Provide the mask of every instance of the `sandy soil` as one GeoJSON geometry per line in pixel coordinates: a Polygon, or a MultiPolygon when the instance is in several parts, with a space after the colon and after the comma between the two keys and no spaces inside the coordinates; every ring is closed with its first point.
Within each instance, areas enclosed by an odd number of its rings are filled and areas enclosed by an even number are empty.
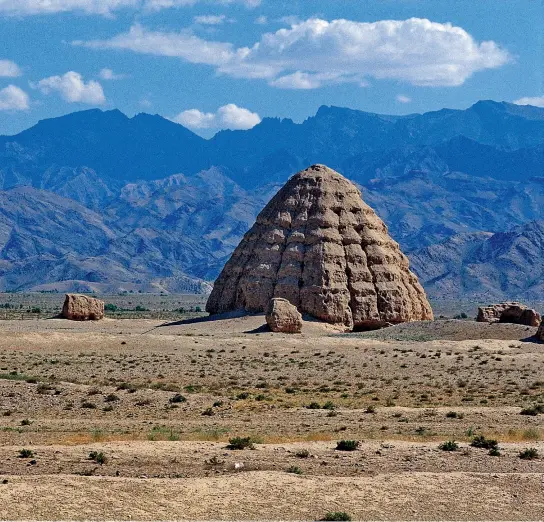
{"type": "Polygon", "coordinates": [[[544,345],[534,342],[532,329],[510,325],[482,325],[466,321],[442,321],[397,326],[377,332],[344,335],[336,329],[313,322],[305,322],[303,334],[289,336],[267,332],[262,315],[172,323],[148,320],[106,320],[95,323],[76,323],[62,320],[0,321],[0,518],[7,519],[320,519],[329,511],[345,511],[355,519],[538,520],[544,512],[544,414],[522,415],[521,410],[544,402],[544,345]],[[500,457],[469,445],[474,436],[482,434],[499,440],[500,457]],[[235,450],[226,448],[230,437],[252,436],[255,449],[235,450]],[[353,452],[337,451],[336,444],[341,439],[362,441],[353,452]],[[441,451],[438,444],[453,439],[459,443],[458,451],[441,451]],[[532,447],[538,451],[535,460],[520,459],[520,453],[532,447]],[[103,453],[104,464],[89,458],[90,452],[103,453]],[[21,456],[21,449],[30,449],[33,455],[21,456]]]}

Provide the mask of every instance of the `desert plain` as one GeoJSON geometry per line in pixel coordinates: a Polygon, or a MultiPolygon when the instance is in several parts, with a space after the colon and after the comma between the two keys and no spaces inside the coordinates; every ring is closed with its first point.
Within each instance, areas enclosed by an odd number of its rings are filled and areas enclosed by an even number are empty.
{"type": "Polygon", "coordinates": [[[43,314],[35,320],[0,320],[0,519],[140,519],[321,520],[327,513],[346,512],[355,520],[540,520],[544,512],[544,401],[544,346],[533,339],[536,328],[505,324],[490,325],[449,318],[398,325],[377,331],[346,334],[329,325],[306,320],[301,335],[270,333],[262,315],[232,316],[211,320],[203,316],[124,319],[114,315],[97,322],[72,322],[43,314]],[[498,454],[470,444],[479,435],[498,441],[498,454]],[[359,441],[353,452],[336,449],[339,441],[359,441]],[[232,449],[229,440],[251,438],[246,449],[232,449]],[[450,440],[457,443],[454,452],[439,448],[450,440]]]}

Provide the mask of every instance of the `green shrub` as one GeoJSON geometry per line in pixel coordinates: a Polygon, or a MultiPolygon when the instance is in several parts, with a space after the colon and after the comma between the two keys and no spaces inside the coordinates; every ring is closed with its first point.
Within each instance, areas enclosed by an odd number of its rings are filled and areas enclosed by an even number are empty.
{"type": "Polygon", "coordinates": [[[104,309],[107,312],[116,312],[118,309],[119,308],[115,305],[110,303],[106,303],[108,304],[105,304],[104,309]]]}
{"type": "Polygon", "coordinates": [[[290,466],[286,471],[289,473],[297,474],[298,475],[302,475],[303,473],[303,471],[297,466],[290,466]]]}
{"type": "Polygon", "coordinates": [[[544,404],[536,404],[532,406],[522,409],[520,412],[521,415],[534,416],[544,413],[544,404]]]}
{"type": "Polygon", "coordinates": [[[537,449],[535,448],[529,448],[524,450],[519,453],[519,458],[525,460],[534,460],[539,458],[539,454],[537,449]]]}
{"type": "Polygon", "coordinates": [[[360,445],[360,441],[350,440],[341,440],[337,442],[336,450],[343,451],[354,451],[358,449],[360,445]]]}
{"type": "Polygon", "coordinates": [[[305,407],[308,409],[320,409],[321,407],[319,403],[314,401],[315,402],[312,402],[308,405],[305,407]]]}
{"type": "Polygon", "coordinates": [[[484,435],[479,435],[474,437],[470,445],[476,448],[481,448],[490,450],[494,448],[498,448],[498,442],[493,439],[486,439],[484,435]]]}
{"type": "Polygon", "coordinates": [[[493,456],[500,456],[501,454],[498,447],[494,447],[489,450],[488,455],[493,456]]]}
{"type": "Polygon", "coordinates": [[[457,451],[459,448],[458,444],[455,441],[452,440],[441,443],[438,447],[439,449],[443,451],[457,451]]]}
{"type": "Polygon", "coordinates": [[[234,437],[229,439],[229,443],[227,446],[228,449],[233,450],[256,449],[254,447],[253,441],[251,437],[234,437]]]}
{"type": "Polygon", "coordinates": [[[25,459],[34,457],[32,450],[26,449],[21,449],[18,456],[19,458],[23,458],[25,459]]]}
{"type": "Polygon", "coordinates": [[[107,462],[107,458],[104,454],[103,452],[91,451],[88,458],[93,461],[101,465],[103,465],[107,462]]]}
{"type": "Polygon", "coordinates": [[[295,453],[296,457],[301,458],[308,458],[310,457],[310,453],[307,449],[303,449],[301,450],[300,450],[295,453]]]}

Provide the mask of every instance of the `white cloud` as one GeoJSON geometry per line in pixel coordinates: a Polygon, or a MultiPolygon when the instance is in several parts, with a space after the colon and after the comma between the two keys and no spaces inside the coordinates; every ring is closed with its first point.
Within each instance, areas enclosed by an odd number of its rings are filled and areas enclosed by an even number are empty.
{"type": "Polygon", "coordinates": [[[148,31],[139,24],[135,24],[130,28],[129,32],[120,34],[109,40],[84,42],[78,41],[74,42],[75,45],[82,45],[93,48],[102,49],[125,49],[140,53],[164,56],[179,57],[191,63],[214,65],[218,66],[232,60],[235,55],[232,44],[219,42],[207,41],[200,38],[187,31],[176,33],[169,33],[148,31]]]}
{"type": "Polygon", "coordinates": [[[86,83],[83,79],[82,75],[74,71],[70,71],[61,76],[53,76],[40,80],[35,86],[44,94],[49,94],[56,90],[67,102],[72,103],[78,102],[93,105],[100,105],[106,102],[103,90],[99,82],[91,80],[86,83]]]}
{"type": "Polygon", "coordinates": [[[109,15],[118,10],[125,8],[141,9],[155,11],[163,9],[190,6],[205,1],[217,4],[228,4],[236,2],[244,4],[249,8],[254,8],[260,4],[260,0],[0,0],[0,14],[23,16],[69,12],[81,12],[87,14],[109,15]]]}
{"type": "Polygon", "coordinates": [[[193,17],[193,20],[195,23],[203,25],[220,25],[224,23],[226,19],[226,15],[201,15],[193,17]]]}
{"type": "Polygon", "coordinates": [[[192,129],[229,129],[242,130],[249,129],[260,123],[261,119],[258,114],[234,104],[229,104],[219,108],[216,113],[206,113],[196,109],[185,110],[173,118],[174,121],[192,129]]]}
{"type": "Polygon", "coordinates": [[[261,15],[255,19],[255,23],[259,25],[265,25],[268,23],[268,19],[267,16],[261,15]]]}
{"type": "Polygon", "coordinates": [[[148,30],[135,24],[128,33],[122,33],[108,40],[73,43],[95,48],[120,48],[142,53],[179,57],[190,62],[213,65],[219,73],[241,78],[259,78],[268,80],[271,85],[282,88],[309,89],[336,83],[355,82],[365,86],[368,78],[399,80],[420,86],[457,86],[462,84],[476,71],[499,67],[510,61],[510,54],[492,41],[477,42],[463,28],[416,18],[400,21],[387,20],[369,23],[340,20],[329,21],[313,18],[262,36],[252,47],[235,48],[231,43],[204,40],[187,31],[168,33],[148,30]]]}
{"type": "Polygon", "coordinates": [[[406,95],[400,94],[396,96],[396,100],[397,102],[405,104],[413,102],[412,101],[412,99],[406,95]]]}
{"type": "Polygon", "coordinates": [[[536,97],[523,97],[519,99],[514,101],[513,103],[519,105],[530,105],[538,107],[543,107],[544,109],[544,96],[538,96],[536,97]]]}
{"type": "Polygon", "coordinates": [[[3,59],[0,62],[0,77],[17,77],[23,75],[18,65],[12,61],[3,59]]]}
{"type": "Polygon", "coordinates": [[[13,85],[8,85],[8,86],[0,90],[0,111],[19,111],[29,109],[29,98],[26,92],[19,88],[13,85]]]}
{"type": "Polygon", "coordinates": [[[126,78],[126,76],[127,75],[114,73],[115,72],[111,69],[107,68],[103,68],[99,73],[99,77],[103,80],[118,80],[126,78]]]}

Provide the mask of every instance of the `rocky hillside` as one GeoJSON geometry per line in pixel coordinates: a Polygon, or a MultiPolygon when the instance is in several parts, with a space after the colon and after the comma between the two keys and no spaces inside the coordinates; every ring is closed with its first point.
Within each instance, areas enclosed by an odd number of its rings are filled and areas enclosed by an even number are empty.
{"type": "Polygon", "coordinates": [[[410,255],[413,269],[417,273],[428,292],[435,297],[462,298],[468,295],[485,300],[498,300],[510,298],[517,298],[531,300],[541,300],[544,292],[544,221],[535,221],[515,227],[507,232],[493,233],[482,232],[456,235],[438,244],[430,246],[414,252],[410,255]]]}
{"type": "MultiPolygon", "coordinates": [[[[468,296],[480,292],[477,282],[461,285],[434,282],[443,272],[425,259],[434,254],[425,248],[450,249],[442,242],[449,240],[463,243],[451,251],[452,261],[465,270],[469,263],[468,253],[481,232],[496,234],[544,217],[544,109],[485,101],[463,111],[446,109],[421,115],[387,116],[327,106],[299,125],[290,120],[266,119],[249,131],[223,131],[207,141],[181,126],[160,117],[142,114],[130,119],[118,111],[91,110],[43,121],[16,136],[0,137],[0,290],[45,289],[73,289],[165,291],[205,291],[259,211],[290,175],[313,163],[326,163],[356,182],[405,251],[411,252],[420,273],[428,265],[430,295],[444,295],[451,290],[468,296]]],[[[510,287],[491,278],[488,287],[508,295],[510,287]]],[[[522,264],[517,264],[514,272],[503,277],[523,280],[522,264]]],[[[499,272],[498,257],[488,261],[499,272]]]]}

